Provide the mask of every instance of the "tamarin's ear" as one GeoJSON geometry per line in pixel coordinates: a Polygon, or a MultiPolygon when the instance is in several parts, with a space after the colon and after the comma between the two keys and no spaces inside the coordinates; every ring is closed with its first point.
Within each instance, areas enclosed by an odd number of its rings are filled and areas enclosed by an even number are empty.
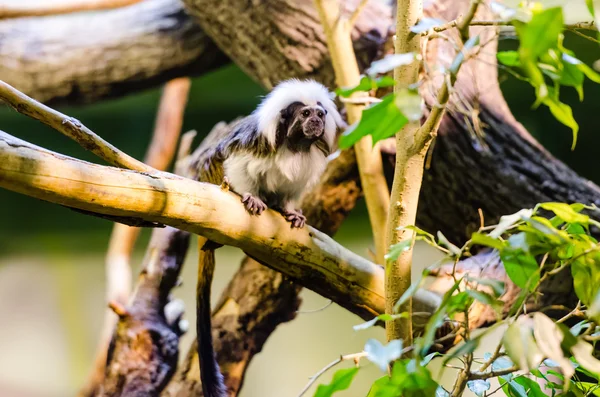
{"type": "Polygon", "coordinates": [[[327,109],[325,108],[321,102],[317,102],[318,105],[322,108],[323,108],[325,114],[327,115],[328,113],[327,109]]]}
{"type": "Polygon", "coordinates": [[[279,122],[283,124],[284,123],[288,122],[291,117],[293,117],[294,113],[295,112],[297,108],[305,106],[302,102],[294,102],[281,110],[280,113],[280,118],[279,122]]]}

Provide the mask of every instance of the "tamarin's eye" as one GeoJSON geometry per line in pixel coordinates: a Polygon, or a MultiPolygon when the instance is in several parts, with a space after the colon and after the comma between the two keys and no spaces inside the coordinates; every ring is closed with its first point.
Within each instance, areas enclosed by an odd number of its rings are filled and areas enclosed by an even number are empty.
{"type": "Polygon", "coordinates": [[[303,116],[308,117],[310,115],[310,111],[306,110],[302,112],[303,116]]]}
{"type": "Polygon", "coordinates": [[[325,114],[321,111],[320,111],[317,113],[319,117],[323,117],[324,115],[325,114]]]}

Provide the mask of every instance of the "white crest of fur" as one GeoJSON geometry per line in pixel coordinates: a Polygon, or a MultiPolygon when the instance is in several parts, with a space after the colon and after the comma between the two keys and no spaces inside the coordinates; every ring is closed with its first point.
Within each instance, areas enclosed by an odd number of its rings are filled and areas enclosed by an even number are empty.
{"type": "Polygon", "coordinates": [[[313,80],[305,80],[291,79],[282,82],[275,87],[264,99],[255,112],[259,132],[265,136],[270,145],[275,146],[277,129],[280,121],[280,112],[295,102],[301,102],[308,106],[315,106],[319,101],[327,112],[325,123],[324,140],[333,148],[337,126],[342,127],[344,124],[335,104],[331,98],[328,89],[323,85],[313,80]]]}

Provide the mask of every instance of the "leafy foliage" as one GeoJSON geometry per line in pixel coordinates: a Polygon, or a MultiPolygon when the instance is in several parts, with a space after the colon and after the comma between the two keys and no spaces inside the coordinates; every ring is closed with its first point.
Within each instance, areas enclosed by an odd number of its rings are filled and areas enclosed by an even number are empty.
{"type": "MultiPolygon", "coordinates": [[[[530,20],[524,22],[517,13],[512,15],[511,22],[515,28],[520,42],[519,51],[498,52],[497,56],[499,61],[506,66],[520,70],[524,77],[535,89],[537,99],[535,106],[542,104],[546,105],[557,120],[571,128],[573,133],[573,149],[576,143],[579,127],[573,116],[571,107],[560,101],[560,86],[573,87],[578,92],[580,100],[583,100],[583,85],[585,77],[595,82],[600,82],[600,75],[588,66],[576,58],[573,53],[563,46],[564,25],[563,10],[559,6],[547,9],[532,8],[530,20]]],[[[593,7],[590,2],[588,6],[593,13],[593,7]]]]}
{"type": "MultiPolygon", "coordinates": [[[[591,215],[598,213],[596,206],[548,202],[501,217],[497,225],[481,226],[462,247],[454,244],[441,233],[432,234],[413,226],[404,227],[413,231],[411,239],[392,245],[385,257],[386,261],[394,261],[418,241],[423,241],[444,254],[445,259],[425,271],[423,276],[436,267],[452,268],[453,283],[441,299],[441,303],[430,316],[421,334],[408,346],[398,339],[385,344],[373,339],[367,342],[361,354],[387,374],[373,382],[368,397],[416,396],[457,397],[467,388],[479,397],[495,394],[491,381],[495,378],[506,396],[545,396],[549,389],[552,395],[579,396],[600,395],[600,385],[589,380],[600,380],[600,361],[593,354],[593,344],[600,339],[600,245],[591,231],[600,225],[591,215]],[[563,277],[571,272],[574,290],[581,303],[561,320],[555,321],[542,312],[527,313],[525,304],[538,298],[542,284],[553,277],[563,277]],[[500,281],[456,272],[456,264],[482,249],[495,250],[511,283],[508,288],[500,281]],[[435,359],[445,367],[456,361],[463,363],[451,393],[436,383],[427,367],[435,359]],[[496,323],[474,336],[469,330],[469,313],[476,307],[490,309],[496,314],[496,323]],[[502,326],[506,327],[500,344],[481,358],[474,355],[484,337],[502,326]],[[463,343],[449,353],[438,353],[436,349],[444,338],[462,338],[463,343]],[[504,292],[517,286],[520,290],[512,306],[507,308],[502,300],[504,292]],[[570,329],[562,322],[571,318],[579,319],[570,329]],[[545,380],[545,391],[540,387],[539,380],[545,380]],[[481,363],[479,371],[474,366],[481,363]]],[[[563,10],[557,7],[545,9],[538,2],[525,2],[515,9],[493,2],[491,8],[499,18],[514,27],[520,42],[518,50],[497,53],[499,62],[534,87],[536,94],[535,106],[546,105],[557,120],[573,129],[573,147],[577,141],[578,125],[569,106],[559,100],[562,86],[573,88],[583,101],[585,78],[600,84],[600,75],[581,61],[563,45],[564,25],[563,10]]],[[[361,120],[350,127],[340,138],[340,148],[348,148],[369,134],[375,143],[399,132],[403,126],[422,117],[423,103],[416,90],[415,85],[385,96],[378,102],[364,109],[361,120]]],[[[410,53],[390,56],[372,64],[357,86],[337,90],[341,98],[366,96],[367,92],[395,85],[394,81],[384,74],[396,68],[422,61],[419,55],[410,53]]],[[[440,68],[452,86],[460,67],[481,43],[478,35],[455,44],[456,52],[453,61],[440,68]]],[[[424,278],[412,285],[395,304],[391,313],[382,314],[353,328],[360,332],[381,322],[409,317],[409,312],[399,313],[399,308],[413,296],[424,282],[424,278]]],[[[410,30],[417,35],[452,28],[457,24],[431,18],[423,18],[410,30]]],[[[349,387],[353,374],[338,371],[324,393],[349,387]]],[[[591,14],[596,15],[592,0],[586,2],[591,14]]]]}
{"type": "Polygon", "coordinates": [[[313,397],[329,397],[338,391],[344,390],[349,388],[355,376],[358,372],[359,368],[357,366],[353,368],[343,369],[336,371],[330,384],[324,385],[320,385],[313,397]]]}

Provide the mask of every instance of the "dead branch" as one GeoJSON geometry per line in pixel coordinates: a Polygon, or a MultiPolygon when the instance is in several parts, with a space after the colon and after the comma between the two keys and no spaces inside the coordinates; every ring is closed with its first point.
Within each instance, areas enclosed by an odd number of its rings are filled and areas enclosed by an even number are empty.
{"type": "Polygon", "coordinates": [[[0,6],[0,19],[18,18],[25,17],[34,17],[54,15],[65,14],[86,11],[97,11],[118,8],[128,6],[139,2],[142,0],[96,0],[94,1],[85,1],[78,3],[74,2],[70,2],[63,4],[54,4],[31,6],[25,5],[15,6],[17,5],[7,6],[0,6]]]}
{"type": "Polygon", "coordinates": [[[146,172],[152,172],[156,170],[124,153],[103,139],[74,118],[65,115],[29,97],[3,81],[0,81],[0,100],[2,100],[8,105],[18,112],[33,118],[51,127],[67,136],[75,141],[84,148],[92,152],[110,164],[124,168],[146,172]]]}

